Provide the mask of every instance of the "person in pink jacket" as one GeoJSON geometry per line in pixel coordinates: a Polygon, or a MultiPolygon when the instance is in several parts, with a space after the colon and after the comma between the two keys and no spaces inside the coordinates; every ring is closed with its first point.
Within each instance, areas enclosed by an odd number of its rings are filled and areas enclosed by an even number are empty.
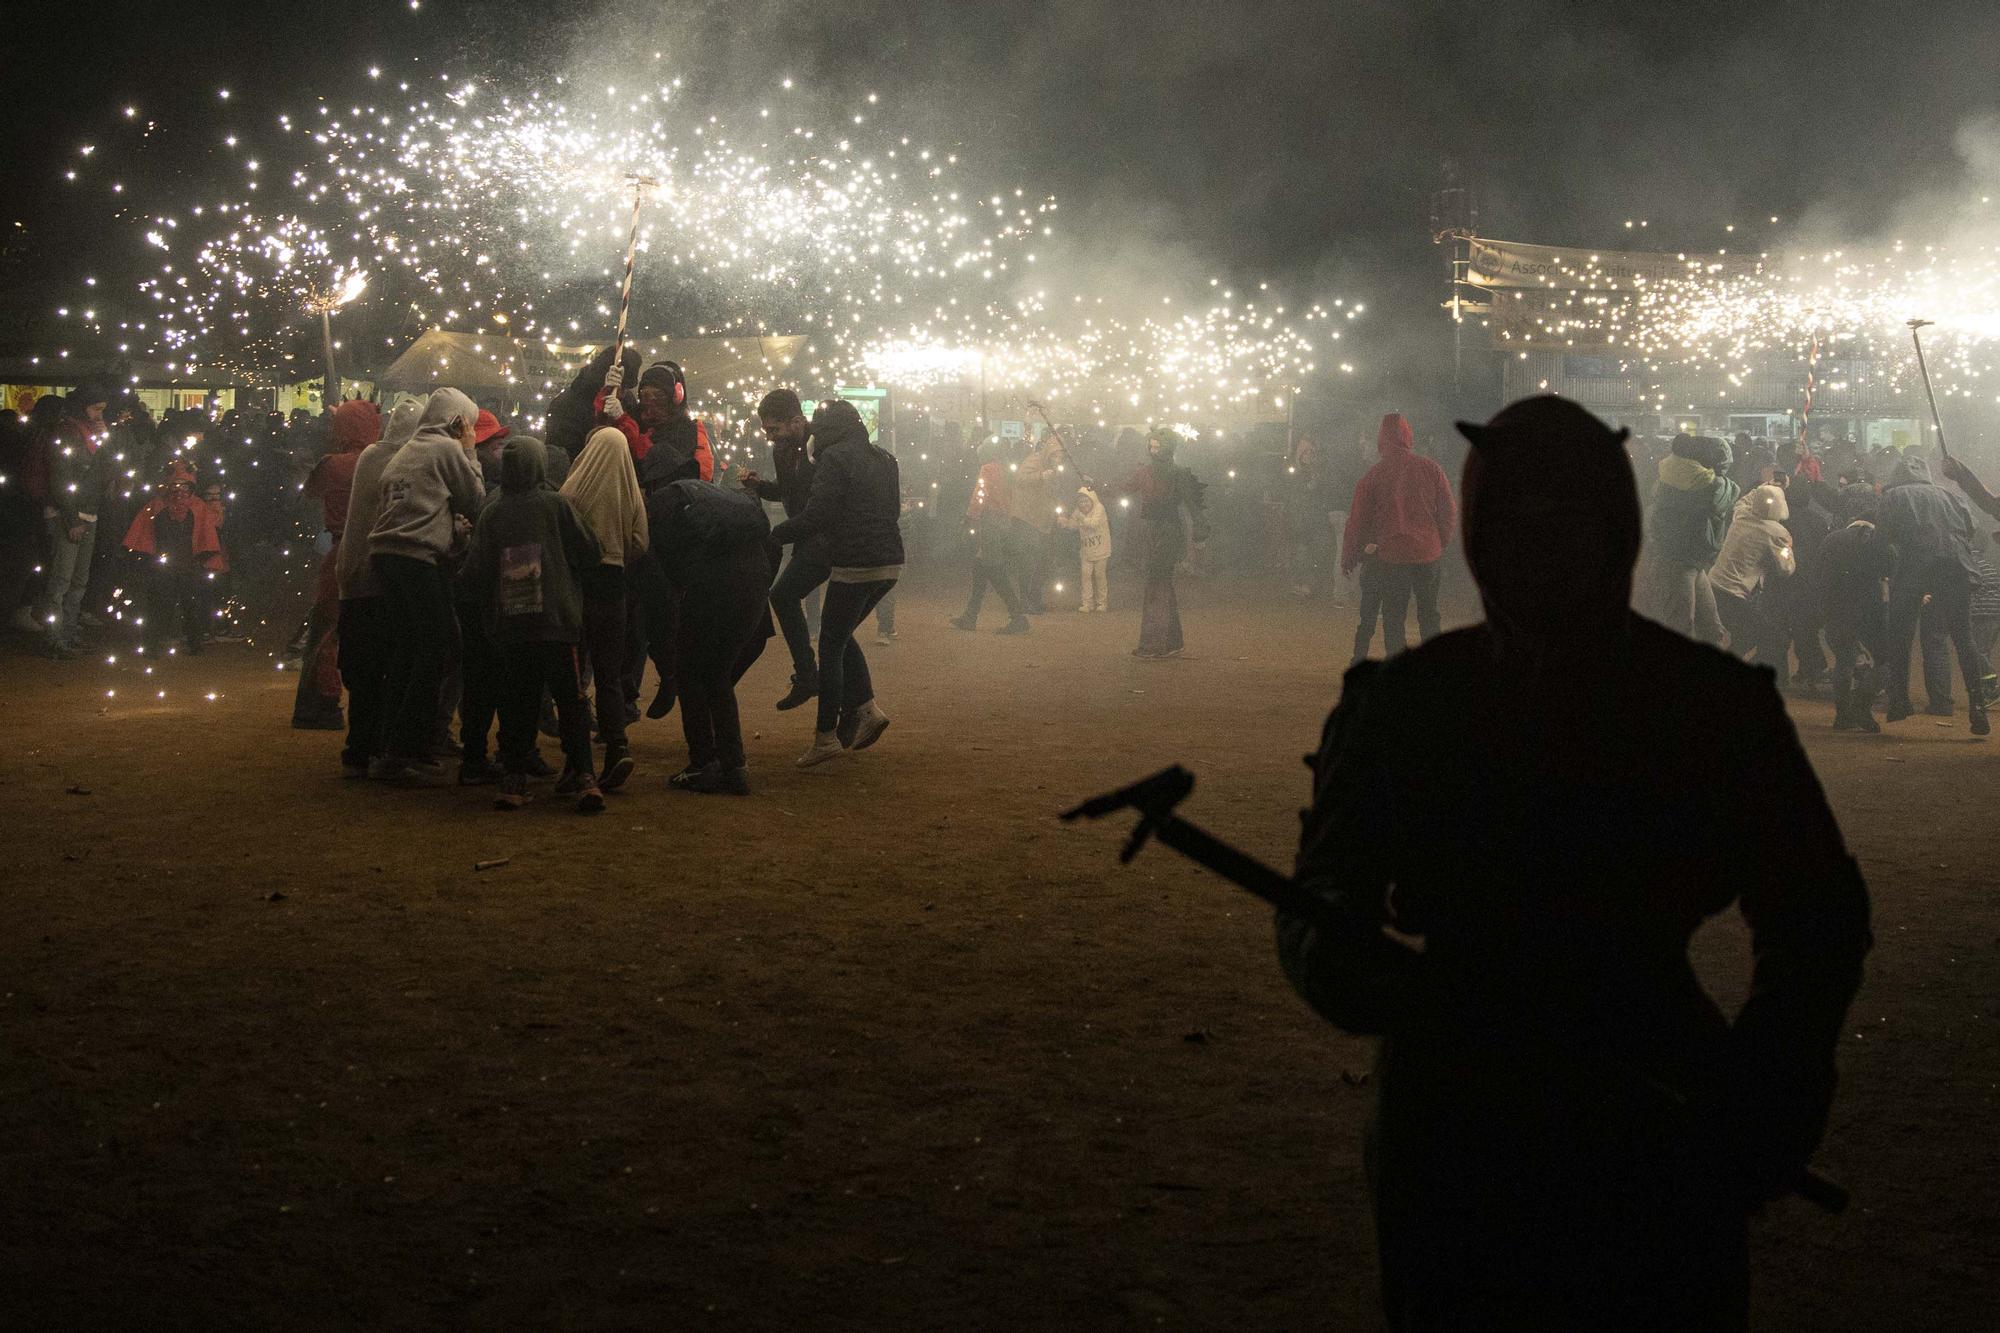
{"type": "Polygon", "coordinates": [[[1404,415],[1393,413],[1383,416],[1377,443],[1380,459],[1356,484],[1343,541],[1341,563],[1343,575],[1361,570],[1361,607],[1352,661],[1366,660],[1379,613],[1382,620],[1386,654],[1392,656],[1406,648],[1405,621],[1412,596],[1416,602],[1420,643],[1439,634],[1438,595],[1441,557],[1456,528],[1457,508],[1448,479],[1438,464],[1415,453],[1412,429],[1404,415]]]}

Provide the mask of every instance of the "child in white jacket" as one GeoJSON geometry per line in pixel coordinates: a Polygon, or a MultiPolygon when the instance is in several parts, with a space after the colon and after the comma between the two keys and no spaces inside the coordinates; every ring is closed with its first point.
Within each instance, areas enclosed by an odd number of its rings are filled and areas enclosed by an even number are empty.
{"type": "Polygon", "coordinates": [[[1073,511],[1062,516],[1062,525],[1079,533],[1080,540],[1081,612],[1108,611],[1107,563],[1111,553],[1111,535],[1108,515],[1093,489],[1087,485],[1079,488],[1073,511]]]}

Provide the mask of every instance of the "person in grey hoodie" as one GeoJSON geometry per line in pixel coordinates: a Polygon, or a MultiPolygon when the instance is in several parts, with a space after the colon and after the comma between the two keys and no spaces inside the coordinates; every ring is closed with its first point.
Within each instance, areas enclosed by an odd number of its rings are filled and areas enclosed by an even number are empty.
{"type": "Polygon", "coordinates": [[[431,394],[415,435],[385,466],[379,488],[380,511],[368,535],[369,561],[389,600],[396,640],[390,683],[382,778],[438,786],[448,779],[427,753],[447,664],[457,650],[458,629],[443,564],[462,533],[468,532],[484,497],[483,481],[473,458],[478,409],[464,393],[446,387],[431,394]]]}
{"type": "Polygon", "coordinates": [[[381,438],[364,449],[356,462],[349,506],[335,562],[342,632],[338,642],[338,670],[349,697],[346,740],[341,756],[343,776],[354,779],[368,777],[371,764],[380,761],[395,636],[386,592],[374,573],[368,552],[368,536],[380,514],[381,477],[389,462],[415,434],[426,406],[426,399],[405,397],[391,409],[381,438]]]}
{"type": "Polygon", "coordinates": [[[1973,648],[1970,621],[1971,592],[1979,573],[1972,545],[1972,516],[1964,498],[1932,482],[1927,459],[1911,450],[1895,466],[1882,496],[1877,523],[1879,535],[1896,549],[1897,560],[1889,585],[1887,649],[1888,722],[1900,721],[1913,713],[1909,692],[1911,642],[1927,600],[1956,653],[1967,692],[1970,729],[1975,736],[1989,734],[1981,660],[1973,648]]]}

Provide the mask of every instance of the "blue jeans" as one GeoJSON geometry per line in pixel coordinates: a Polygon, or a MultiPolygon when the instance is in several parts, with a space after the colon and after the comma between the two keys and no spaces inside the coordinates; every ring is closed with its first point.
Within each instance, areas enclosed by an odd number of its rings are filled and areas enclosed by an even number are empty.
{"type": "Polygon", "coordinates": [[[74,542],[69,538],[69,523],[61,514],[48,519],[50,558],[46,597],[47,614],[50,618],[50,639],[56,645],[75,645],[79,635],[79,618],[88,585],[97,532],[95,521],[82,522],[83,536],[74,542]]]}
{"type": "Polygon", "coordinates": [[[853,636],[870,612],[895,585],[895,579],[861,583],[827,583],[819,641],[820,661],[817,730],[822,733],[835,731],[842,716],[874,699],[872,683],[864,654],[853,636]]]}

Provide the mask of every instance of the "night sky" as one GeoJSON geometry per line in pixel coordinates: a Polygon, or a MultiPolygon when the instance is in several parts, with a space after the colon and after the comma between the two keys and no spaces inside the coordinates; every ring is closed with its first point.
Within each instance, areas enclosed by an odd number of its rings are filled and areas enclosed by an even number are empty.
{"type": "Polygon", "coordinates": [[[1857,237],[1880,229],[1910,191],[1948,188],[1961,169],[1953,134],[2000,103],[1991,57],[2000,46],[2000,6],[1966,0],[1925,5],[1918,25],[1904,7],[1854,2],[1779,5],[1540,2],[1484,5],[1227,0],[1086,4],[1031,0],[912,4],[902,0],[754,3],[617,1],[554,18],[549,4],[375,1],[357,4],[101,4],[19,25],[6,51],[6,217],[32,229],[32,273],[10,264],[7,287],[71,271],[93,244],[129,248],[129,237],[105,234],[112,201],[59,179],[80,141],[119,132],[127,103],[158,124],[151,166],[202,172],[221,133],[350,82],[360,68],[491,71],[527,82],[559,71],[611,80],[661,48],[702,98],[741,107],[783,73],[843,98],[869,88],[1001,182],[1056,192],[1071,241],[1112,254],[1138,246],[1193,278],[1280,279],[1386,302],[1441,295],[1441,258],[1427,240],[1428,201],[1449,162],[1480,197],[1482,232],[1509,238],[1608,246],[1632,243],[1625,219],[1648,219],[1640,244],[1671,250],[1730,244],[1721,224],[1738,221],[1760,243],[1801,222],[1857,237]]]}

